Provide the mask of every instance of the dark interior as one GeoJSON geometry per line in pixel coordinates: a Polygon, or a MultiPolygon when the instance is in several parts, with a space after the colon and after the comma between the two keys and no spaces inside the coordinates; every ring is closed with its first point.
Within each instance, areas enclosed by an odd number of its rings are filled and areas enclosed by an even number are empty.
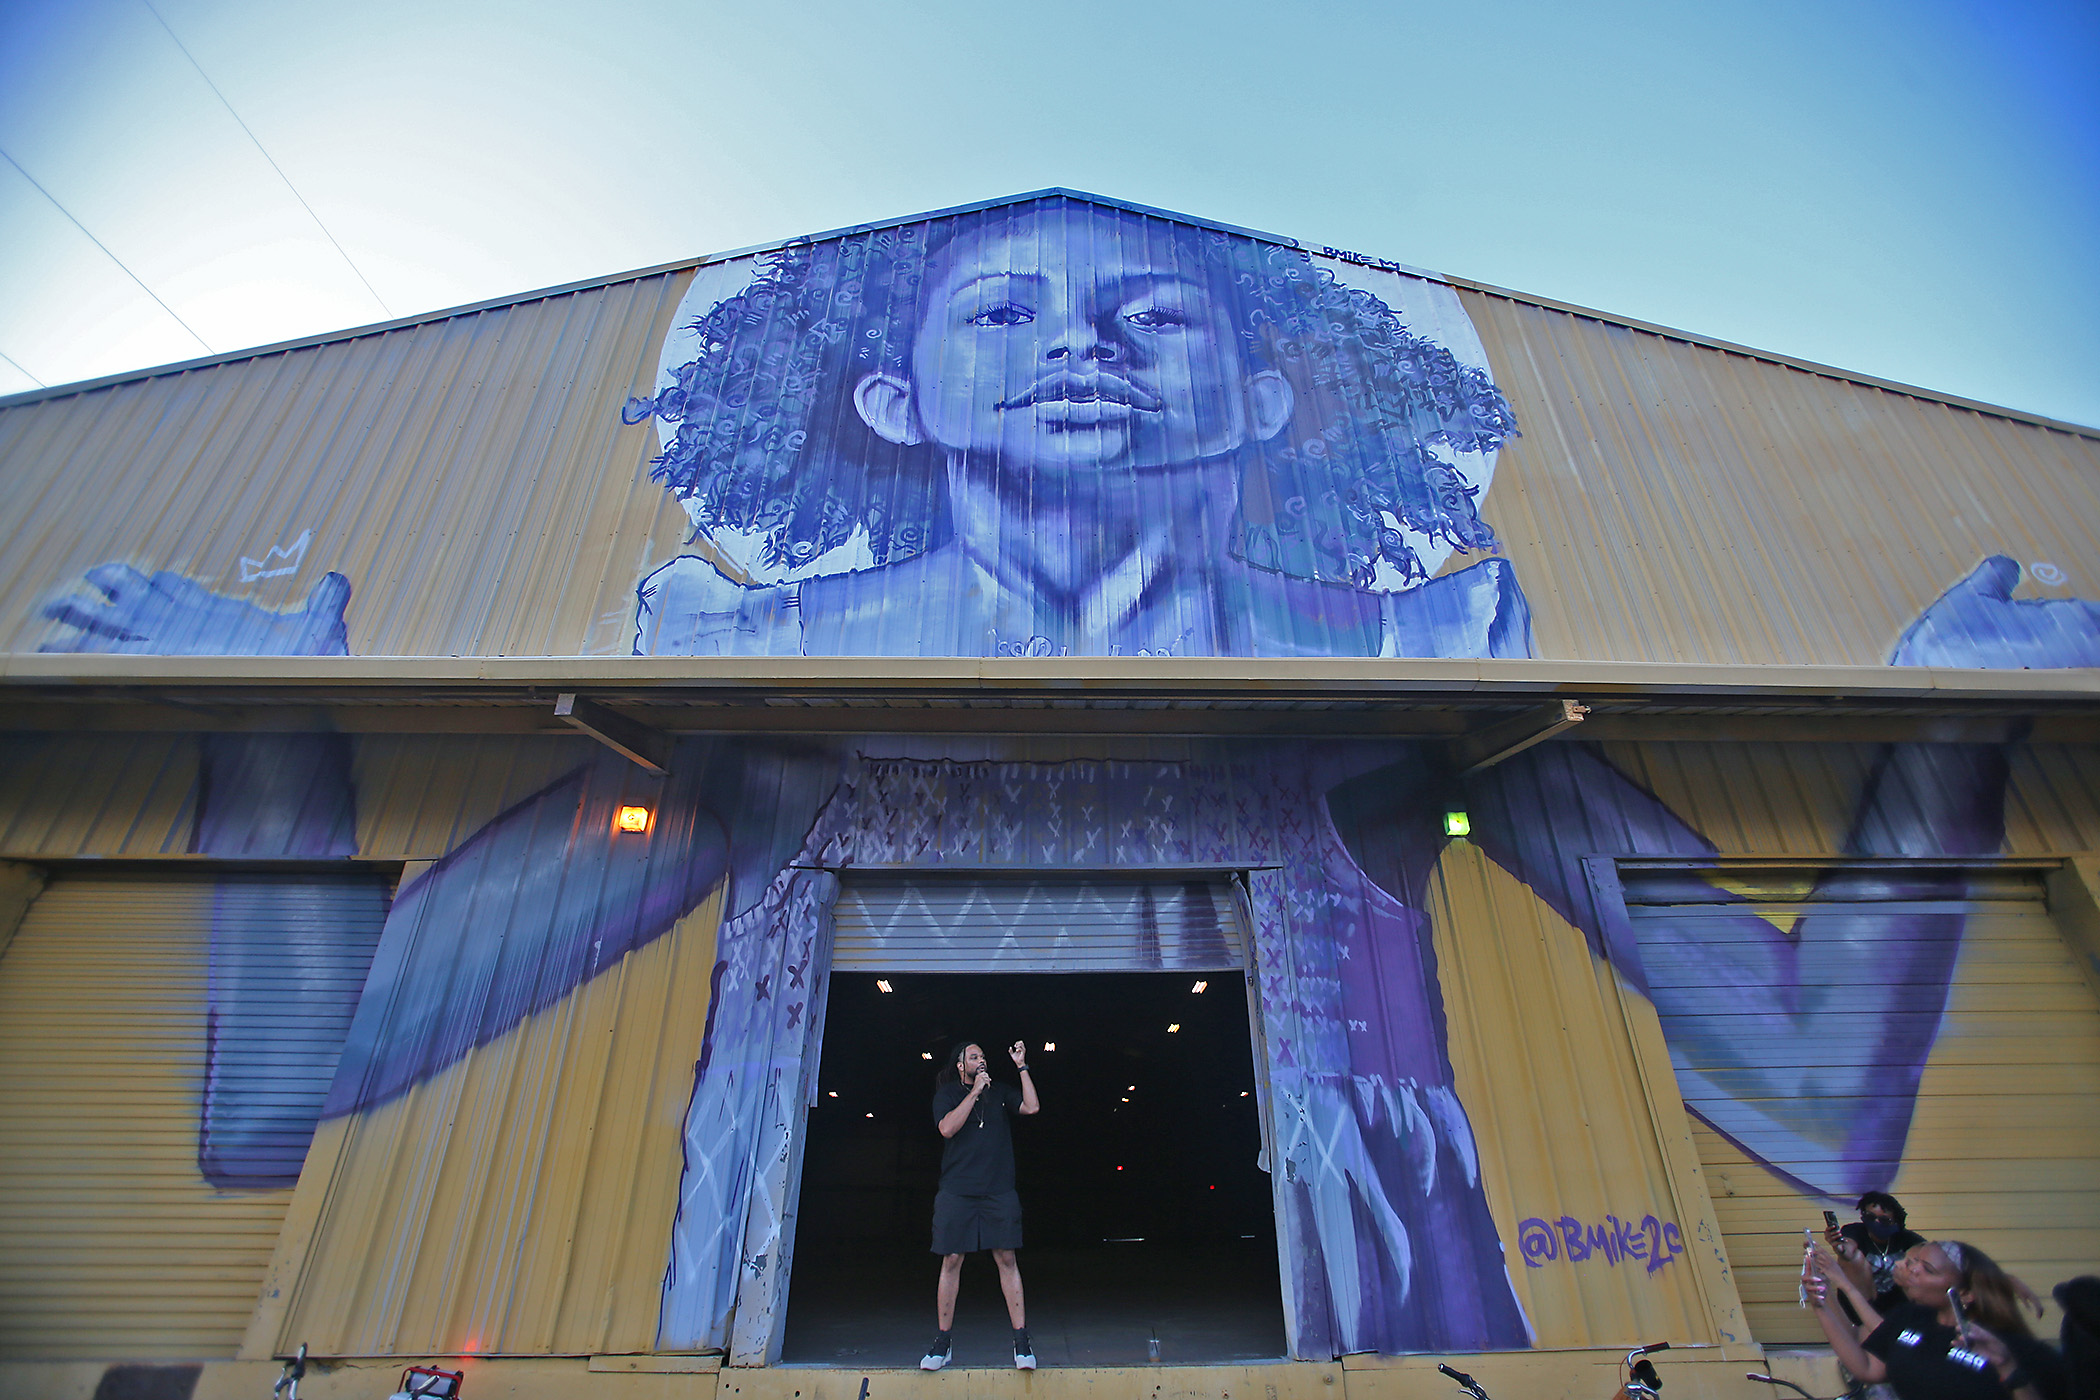
{"type": "MultiPolygon", "coordinates": [[[[1025,1247],[1019,1252],[1031,1330],[1041,1365],[1121,1365],[1157,1360],[1182,1364],[1280,1357],[1284,1344],[1269,1178],[1256,1166],[1260,1143],[1245,989],[1240,974],[833,975],[824,1030],[818,1101],[809,1118],[783,1360],[866,1367],[915,1365],[933,1332],[937,1261],[928,1244],[942,1143],[929,1110],[936,1077],[957,1040],[983,1045],[998,1080],[1019,1082],[1004,1047],[1023,1039],[1044,1111],[1015,1121],[1016,1182],[1025,1214],[1025,1247]]],[[[956,1366],[1011,1366],[1010,1331],[991,1258],[983,1253],[965,1259],[954,1337],[956,1366]]]]}

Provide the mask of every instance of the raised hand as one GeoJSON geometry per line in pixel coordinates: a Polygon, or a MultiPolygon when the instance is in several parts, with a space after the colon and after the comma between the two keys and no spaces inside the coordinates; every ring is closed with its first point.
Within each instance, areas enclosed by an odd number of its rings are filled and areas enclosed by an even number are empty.
{"type": "Polygon", "coordinates": [[[315,584],[301,608],[277,613],[212,591],[171,570],[148,575],[122,563],[107,563],[88,570],[83,579],[94,591],[75,594],[45,605],[43,615],[77,631],[76,636],[41,646],[45,652],[183,655],[347,655],[347,632],[344,614],[352,590],[343,574],[330,572],[315,584]]]}
{"type": "Polygon", "coordinates": [[[1009,1056],[1017,1069],[1025,1069],[1026,1064],[1025,1042],[1017,1040],[1008,1049],[1009,1056]]]}
{"type": "Polygon", "coordinates": [[[2100,604],[2080,599],[2013,600],[2010,595],[2022,575],[2019,563],[2005,556],[1991,556],[1929,606],[1903,634],[1890,660],[1893,665],[1989,669],[2045,669],[2100,666],[2100,604]]]}
{"type": "Polygon", "coordinates": [[[776,586],[747,587],[728,578],[711,562],[688,554],[668,562],[643,579],[637,590],[635,654],[665,655],[795,654],[801,650],[800,616],[788,603],[789,590],[776,586]]]}
{"type": "Polygon", "coordinates": [[[1961,1338],[1963,1345],[1988,1359],[1994,1367],[2010,1371],[2016,1364],[2015,1359],[2006,1344],[1995,1334],[1972,1321],[1968,1321],[1961,1330],[1961,1338]]]}

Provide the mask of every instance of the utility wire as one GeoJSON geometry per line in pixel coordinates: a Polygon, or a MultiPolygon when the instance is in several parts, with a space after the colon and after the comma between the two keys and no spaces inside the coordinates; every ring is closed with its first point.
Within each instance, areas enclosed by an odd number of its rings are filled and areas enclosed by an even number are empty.
{"type": "Polygon", "coordinates": [[[0,352],[0,359],[4,361],[25,377],[30,379],[38,388],[48,387],[44,382],[38,379],[21,365],[3,352],[0,352]]]}
{"type": "Polygon", "coordinates": [[[0,158],[4,158],[63,215],[107,256],[210,354],[218,353],[207,342],[119,258],[91,232],[54,196],[38,182],[5,149],[0,149],[0,158]]]}
{"type": "Polygon", "coordinates": [[[394,315],[383,299],[277,163],[213,81],[149,0],[140,1],[157,21],[202,80],[270,166],[360,282],[373,297],[387,317],[394,315]]]}

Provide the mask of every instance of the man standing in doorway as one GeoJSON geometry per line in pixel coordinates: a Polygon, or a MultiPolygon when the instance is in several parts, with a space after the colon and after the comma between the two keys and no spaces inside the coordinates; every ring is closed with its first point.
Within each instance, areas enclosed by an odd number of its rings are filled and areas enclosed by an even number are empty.
{"type": "Polygon", "coordinates": [[[930,1372],[946,1365],[952,1353],[952,1331],[961,1266],[966,1253],[989,1248],[997,1265],[1013,1331],[1014,1361],[1017,1369],[1034,1370],[1036,1363],[1026,1325],[1022,1283],[1014,1252],[1022,1243],[1021,1209],[1014,1185],[1014,1160],[1008,1115],[1038,1113],[1040,1105],[1026,1062],[1025,1044],[1017,1040],[1007,1051],[1020,1076],[1020,1090],[993,1082],[980,1046],[960,1043],[951,1054],[951,1073],[942,1076],[933,1096],[932,1114],[945,1143],[933,1218],[932,1251],[942,1256],[937,1295],[938,1332],[920,1366],[930,1372]]]}

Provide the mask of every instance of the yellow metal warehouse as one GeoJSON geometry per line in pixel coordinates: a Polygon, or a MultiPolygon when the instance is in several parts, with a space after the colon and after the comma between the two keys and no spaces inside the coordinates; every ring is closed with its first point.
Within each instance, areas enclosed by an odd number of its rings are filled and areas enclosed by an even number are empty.
{"type": "Polygon", "coordinates": [[[0,402],[0,1390],[86,1398],[118,1368],[156,1395],[256,1394],[304,1344],[312,1396],[379,1394],[408,1363],[465,1369],[465,1395],[1434,1394],[1450,1358],[1502,1397],[1609,1394],[1628,1348],[1667,1339],[1674,1394],[1752,1396],[1746,1368],[1837,1382],[1796,1291],[1804,1230],[1888,1190],[1924,1235],[1978,1244],[2041,1293],[2100,1262],[2100,471],[2100,434],[1329,249],[1056,190],[0,402]],[[937,1137],[923,1107],[952,1040],[1018,1038],[1044,1085],[1042,1121],[1016,1125],[1038,1373],[1004,1371],[1005,1318],[985,1292],[946,1375],[918,1371],[937,1137]],[[1119,1332],[1100,1300],[1143,1287],[1150,1311],[1119,1332]]]}

